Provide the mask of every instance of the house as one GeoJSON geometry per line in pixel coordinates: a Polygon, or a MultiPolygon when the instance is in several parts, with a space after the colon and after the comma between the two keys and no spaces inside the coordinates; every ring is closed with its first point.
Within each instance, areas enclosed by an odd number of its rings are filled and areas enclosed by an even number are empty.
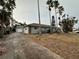
{"type": "MultiPolygon", "coordinates": [[[[31,23],[33,24],[27,24],[29,25],[25,26],[20,25],[16,27],[16,32],[21,32],[29,34],[38,34],[40,29],[39,27],[40,25],[36,23],[31,23]]],[[[52,30],[52,32],[55,32],[57,28],[53,26],[42,24],[41,25],[41,33],[49,33],[50,31],[50,26],[52,30]]]]}
{"type": "Polygon", "coordinates": [[[79,33],[79,29],[73,29],[74,34],[75,33],[79,33]]]}
{"type": "MultiPolygon", "coordinates": [[[[35,33],[33,34],[39,33],[39,29],[40,31],[39,27],[40,25],[36,23],[31,23],[33,24],[29,24],[28,27],[29,30],[28,33],[35,33]]],[[[41,24],[41,31],[42,33],[46,33],[50,30],[50,26],[48,25],[41,24]]]]}
{"type": "Polygon", "coordinates": [[[18,26],[17,24],[16,29],[15,31],[18,32],[23,32],[23,26],[19,25],[18,26]]]}
{"type": "Polygon", "coordinates": [[[26,24],[17,24],[19,25],[15,25],[15,31],[18,32],[24,32],[28,30],[26,30],[27,26],[26,24]]]}

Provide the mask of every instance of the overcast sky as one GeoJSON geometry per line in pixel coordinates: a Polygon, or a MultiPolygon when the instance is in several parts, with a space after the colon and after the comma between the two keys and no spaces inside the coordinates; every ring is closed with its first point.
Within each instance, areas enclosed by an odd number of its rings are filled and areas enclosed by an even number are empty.
{"type": "MultiPolygon", "coordinates": [[[[32,23],[37,23],[38,21],[38,13],[37,4],[37,0],[16,0],[16,9],[14,11],[14,18],[18,21],[22,22],[26,22],[27,24],[32,23]]],[[[60,4],[64,6],[65,10],[65,13],[71,15],[69,16],[74,16],[78,18],[79,19],[78,15],[79,17],[79,0],[59,0],[60,4]]],[[[46,1],[48,0],[40,0],[40,5],[41,19],[41,23],[46,24],[50,24],[49,18],[48,7],[46,4],[46,1]]],[[[54,15],[54,11],[53,10],[52,15],[54,15]]]]}

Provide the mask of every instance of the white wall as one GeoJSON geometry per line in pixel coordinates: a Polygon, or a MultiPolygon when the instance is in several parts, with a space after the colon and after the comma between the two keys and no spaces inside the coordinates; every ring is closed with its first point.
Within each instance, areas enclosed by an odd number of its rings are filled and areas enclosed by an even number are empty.
{"type": "Polygon", "coordinates": [[[21,28],[16,28],[16,32],[23,32],[23,29],[21,28]]]}
{"type": "Polygon", "coordinates": [[[28,33],[29,33],[29,28],[27,27],[24,28],[22,27],[18,28],[16,28],[16,32],[28,33]]]}
{"type": "MultiPolygon", "coordinates": [[[[31,27],[31,33],[35,33],[33,34],[39,33],[39,28],[35,29],[34,27],[31,27]]],[[[43,32],[48,32],[46,31],[50,28],[41,28],[42,33],[43,32]]]]}
{"type": "Polygon", "coordinates": [[[29,27],[25,27],[24,29],[24,33],[27,33],[28,35],[29,31],[29,27]]]}
{"type": "Polygon", "coordinates": [[[35,33],[33,34],[39,33],[39,28],[35,29],[34,27],[31,27],[31,33],[35,33]]]}
{"type": "MultiPolygon", "coordinates": [[[[20,32],[29,34],[29,29],[30,31],[29,27],[25,27],[23,31],[23,28],[16,28],[16,32],[20,32]]],[[[38,26],[35,30],[35,27],[31,27],[31,32],[32,34],[36,34],[39,33],[39,28],[38,26]]],[[[50,28],[41,28],[42,32],[48,32],[46,31],[50,28]]]]}

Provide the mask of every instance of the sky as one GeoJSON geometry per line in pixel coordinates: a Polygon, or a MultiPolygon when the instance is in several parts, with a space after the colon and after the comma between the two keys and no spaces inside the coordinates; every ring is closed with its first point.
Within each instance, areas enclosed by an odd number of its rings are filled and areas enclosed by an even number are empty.
{"type": "MultiPolygon", "coordinates": [[[[38,23],[38,13],[37,0],[16,0],[16,7],[13,13],[15,19],[20,22],[26,22],[27,24],[32,23],[38,23]]],[[[79,0],[59,0],[59,3],[64,6],[65,10],[65,13],[71,15],[69,16],[74,16],[78,18],[76,19],[79,19],[78,15],[79,17],[79,7],[78,9],[79,4],[79,0]]],[[[40,9],[41,23],[44,24],[50,24],[49,18],[49,14],[48,7],[46,4],[46,1],[48,0],[42,0],[38,1],[40,2],[40,9]]],[[[52,15],[54,15],[54,10],[52,10],[52,15]]],[[[78,23],[77,26],[78,28],[78,23]]]]}

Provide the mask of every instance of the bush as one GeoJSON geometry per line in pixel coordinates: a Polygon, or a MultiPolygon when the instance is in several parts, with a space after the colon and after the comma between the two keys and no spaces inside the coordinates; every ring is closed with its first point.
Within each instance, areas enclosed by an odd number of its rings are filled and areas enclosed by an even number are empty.
{"type": "Polygon", "coordinates": [[[74,31],[73,30],[73,26],[79,21],[74,19],[74,18],[66,18],[68,19],[63,19],[62,21],[63,31],[66,33],[74,31]]]}

